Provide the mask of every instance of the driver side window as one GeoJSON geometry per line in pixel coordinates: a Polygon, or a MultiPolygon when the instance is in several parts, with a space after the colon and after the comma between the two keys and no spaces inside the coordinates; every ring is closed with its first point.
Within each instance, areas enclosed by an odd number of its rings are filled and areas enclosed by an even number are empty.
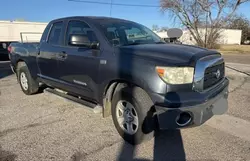
{"type": "Polygon", "coordinates": [[[62,33],[63,23],[64,22],[57,22],[53,24],[49,35],[48,42],[50,44],[56,45],[60,45],[61,42],[60,39],[61,41],[60,37],[62,33]]]}
{"type": "Polygon", "coordinates": [[[82,35],[88,37],[89,41],[92,42],[96,42],[97,40],[96,36],[94,32],[89,26],[89,25],[81,21],[73,20],[71,21],[69,21],[67,29],[66,38],[66,44],[68,45],[69,40],[71,35],[75,34],[76,35],[82,35]]]}

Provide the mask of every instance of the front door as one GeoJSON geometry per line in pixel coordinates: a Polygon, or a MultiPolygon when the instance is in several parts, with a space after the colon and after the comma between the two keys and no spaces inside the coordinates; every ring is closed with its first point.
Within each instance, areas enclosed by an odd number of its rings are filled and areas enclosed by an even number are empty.
{"type": "Polygon", "coordinates": [[[66,84],[66,90],[73,93],[78,94],[91,100],[91,99],[95,100],[97,91],[98,81],[98,75],[100,60],[100,49],[92,49],[88,47],[76,46],[77,45],[72,46],[68,44],[70,35],[74,34],[78,34],[87,36],[90,41],[97,41],[95,34],[91,28],[85,22],[76,20],[68,21],[68,25],[65,38],[65,46],[62,52],[66,55],[62,59],[58,59],[59,79],[66,84]]]}

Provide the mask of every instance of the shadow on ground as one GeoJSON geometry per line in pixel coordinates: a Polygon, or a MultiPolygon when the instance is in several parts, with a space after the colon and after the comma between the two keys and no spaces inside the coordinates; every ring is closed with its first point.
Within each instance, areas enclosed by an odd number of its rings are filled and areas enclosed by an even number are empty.
{"type": "Polygon", "coordinates": [[[17,156],[16,154],[10,153],[12,152],[2,150],[2,148],[0,145],[0,161],[15,161],[15,160],[17,156]]]}
{"type": "MultiPolygon", "coordinates": [[[[186,158],[182,140],[181,134],[179,130],[172,130],[170,131],[161,131],[158,135],[157,133],[154,139],[153,159],[155,161],[171,160],[182,161],[186,160],[186,158]]],[[[136,147],[124,142],[119,155],[117,159],[117,161],[149,161],[149,159],[139,158],[134,158],[136,147]]]]}

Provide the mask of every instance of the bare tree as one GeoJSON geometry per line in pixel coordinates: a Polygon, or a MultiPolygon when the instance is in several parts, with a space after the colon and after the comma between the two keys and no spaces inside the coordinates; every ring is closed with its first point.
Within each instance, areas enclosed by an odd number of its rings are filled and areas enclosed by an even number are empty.
{"type": "Polygon", "coordinates": [[[166,31],[170,28],[164,26],[162,27],[161,27],[160,31],[166,31]]]}
{"type": "Polygon", "coordinates": [[[213,48],[220,36],[221,29],[226,26],[226,22],[230,20],[239,6],[246,2],[250,2],[250,0],[160,0],[161,9],[165,12],[169,12],[178,19],[183,26],[187,28],[191,35],[199,46],[210,48],[213,48]]]}
{"type": "Polygon", "coordinates": [[[18,18],[16,19],[15,20],[15,21],[19,21],[22,22],[27,21],[23,18],[18,18]]]}
{"type": "Polygon", "coordinates": [[[242,16],[236,15],[232,18],[232,20],[228,22],[228,28],[233,29],[237,29],[242,30],[242,34],[241,43],[244,43],[248,38],[249,36],[250,38],[250,21],[248,19],[241,15],[242,16]]]}
{"type": "Polygon", "coordinates": [[[152,25],[152,30],[154,31],[158,31],[160,29],[158,25],[152,25]]]}

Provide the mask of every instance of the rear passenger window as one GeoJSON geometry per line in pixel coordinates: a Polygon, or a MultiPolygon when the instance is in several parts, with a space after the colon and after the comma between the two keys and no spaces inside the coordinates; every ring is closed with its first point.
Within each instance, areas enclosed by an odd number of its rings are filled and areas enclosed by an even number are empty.
{"type": "Polygon", "coordinates": [[[87,36],[90,41],[92,42],[97,41],[96,35],[95,34],[91,28],[90,29],[89,25],[81,21],[80,21],[73,20],[69,22],[68,25],[66,36],[66,43],[68,44],[70,37],[70,35],[74,34],[79,35],[83,35],[87,36]]]}
{"type": "Polygon", "coordinates": [[[63,24],[63,22],[58,22],[54,23],[50,32],[49,38],[48,41],[50,44],[56,45],[60,45],[60,36],[62,32],[63,24]]]}

